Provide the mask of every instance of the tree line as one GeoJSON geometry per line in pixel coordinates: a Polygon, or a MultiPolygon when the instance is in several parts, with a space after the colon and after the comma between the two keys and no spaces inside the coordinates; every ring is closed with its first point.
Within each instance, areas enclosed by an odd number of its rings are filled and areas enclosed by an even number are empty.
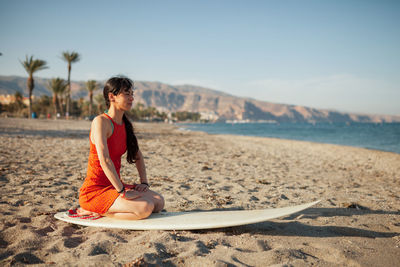
{"type": "MultiPolygon", "coordinates": [[[[23,100],[23,95],[19,92],[15,93],[12,101],[8,104],[0,104],[0,113],[6,113],[6,116],[26,117],[37,118],[35,117],[61,118],[65,118],[66,107],[65,88],[64,91],[60,89],[66,86],[60,86],[60,81],[55,79],[49,82],[49,84],[54,83],[58,84],[57,88],[60,90],[55,93],[51,96],[43,95],[31,102],[31,110],[29,110],[29,105],[26,105],[23,100]]],[[[93,116],[96,105],[90,103],[82,98],[75,100],[71,100],[70,104],[73,111],[72,115],[77,118],[88,118],[93,116]]],[[[97,104],[98,109],[102,109],[104,112],[105,106],[104,101],[101,101],[101,103],[97,104]]]]}
{"type": "MultiPolygon", "coordinates": [[[[20,62],[28,74],[27,83],[26,83],[28,94],[29,103],[27,108],[23,101],[23,97],[20,92],[16,92],[13,103],[0,105],[0,112],[6,112],[11,114],[30,118],[41,115],[58,118],[64,116],[67,120],[71,116],[93,118],[95,114],[101,114],[106,108],[102,94],[94,96],[94,92],[98,89],[98,83],[94,80],[88,80],[85,84],[85,89],[88,93],[89,99],[89,103],[82,98],[75,100],[71,99],[71,74],[72,64],[78,62],[81,58],[80,54],[74,51],[64,51],[61,58],[67,63],[68,76],[66,81],[59,77],[49,80],[46,86],[52,93],[52,97],[44,95],[33,102],[32,97],[35,85],[34,78],[34,74],[39,71],[48,68],[47,62],[40,59],[35,59],[31,56],[20,62]]],[[[167,120],[180,121],[200,121],[200,114],[191,112],[177,112],[170,114],[163,112],[159,112],[155,107],[146,107],[141,102],[126,114],[135,120],[154,121],[163,121],[167,120]]]]}
{"type": "MultiPolygon", "coordinates": [[[[72,64],[78,62],[80,59],[80,55],[76,52],[64,51],[66,52],[62,52],[62,59],[67,62],[68,72],[67,80],[66,84],[62,78],[56,78],[52,79],[48,85],[48,87],[53,93],[53,99],[56,99],[59,94],[61,89],[66,94],[65,101],[66,99],[65,108],[65,117],[68,119],[70,115],[71,103],[71,74],[72,64]]],[[[25,61],[21,61],[22,65],[28,74],[27,85],[28,94],[29,100],[29,118],[32,118],[32,96],[34,88],[34,79],[33,75],[37,72],[44,69],[48,68],[47,62],[43,60],[39,59],[34,59],[32,55],[29,58],[27,55],[25,61]]]]}
{"type": "MultiPolygon", "coordinates": [[[[72,64],[78,62],[81,58],[78,52],[70,51],[64,51],[61,58],[67,62],[68,74],[66,83],[62,78],[55,78],[50,81],[47,86],[53,93],[53,98],[52,100],[55,113],[61,115],[57,110],[57,106],[60,112],[64,114],[67,119],[69,118],[71,109],[71,74],[72,64]],[[64,105],[61,100],[66,100],[64,105]],[[65,94],[65,98],[61,98],[63,94],[65,94]],[[65,114],[63,111],[65,106],[65,114]]],[[[34,79],[34,74],[37,72],[48,68],[47,61],[40,59],[36,59],[32,56],[28,57],[26,54],[26,59],[20,62],[28,75],[26,86],[27,87],[29,103],[28,108],[28,118],[32,118],[33,110],[32,96],[35,84],[34,79]]],[[[24,106],[22,94],[17,92],[15,95],[14,102],[7,105],[0,105],[0,112],[5,111],[13,113],[21,113],[24,115],[24,106]]],[[[89,94],[92,95],[92,93],[95,89],[95,81],[88,81],[85,87],[89,90],[89,94]]],[[[45,96],[40,99],[41,104],[45,104],[48,102],[48,100],[45,96]]],[[[92,104],[92,98],[90,98],[91,106],[92,104]]],[[[48,106],[44,105],[44,109],[48,106]]],[[[35,109],[42,108],[40,106],[35,109]]]]}
{"type": "MultiPolygon", "coordinates": [[[[50,117],[59,118],[66,109],[66,98],[64,97],[65,93],[66,83],[58,78],[56,78],[49,81],[49,87],[54,89],[52,96],[43,95],[32,102],[32,111],[40,117],[50,117]]],[[[141,103],[137,103],[131,110],[126,113],[128,117],[129,117],[136,121],[200,121],[200,113],[183,111],[175,112],[170,114],[158,111],[155,107],[146,107],[141,103]]],[[[82,98],[71,101],[72,110],[74,111],[73,116],[77,118],[82,118],[93,119],[95,115],[103,113],[106,109],[105,101],[102,94],[92,96],[97,87],[97,83],[91,79],[90,81],[86,82],[86,90],[88,90],[90,102],[86,101],[82,98]]],[[[0,113],[7,113],[7,115],[22,117],[27,117],[29,114],[28,106],[23,102],[23,95],[19,92],[15,92],[14,99],[10,104],[0,104],[0,113]]]]}

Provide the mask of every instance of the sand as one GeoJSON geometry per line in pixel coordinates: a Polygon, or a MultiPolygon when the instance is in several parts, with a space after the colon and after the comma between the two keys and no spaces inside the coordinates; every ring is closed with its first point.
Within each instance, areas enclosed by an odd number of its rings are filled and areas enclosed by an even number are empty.
{"type": "MultiPolygon", "coordinates": [[[[166,200],[165,211],[232,209],[257,209],[295,205],[321,199],[317,206],[295,215],[256,224],[222,229],[194,231],[139,231],[84,227],[70,224],[54,219],[54,213],[78,206],[78,191],[85,177],[89,147],[88,137],[90,126],[89,121],[36,120],[0,118],[0,172],[1,202],[0,262],[1,266],[33,264],[68,266],[309,266],[398,266],[400,259],[400,154],[325,144],[264,138],[217,135],[185,131],[176,126],[164,124],[135,124],[141,148],[146,160],[148,175],[152,189],[162,193],[166,200]]],[[[136,169],[124,161],[121,172],[123,179],[132,182],[138,181],[136,169]]]]}

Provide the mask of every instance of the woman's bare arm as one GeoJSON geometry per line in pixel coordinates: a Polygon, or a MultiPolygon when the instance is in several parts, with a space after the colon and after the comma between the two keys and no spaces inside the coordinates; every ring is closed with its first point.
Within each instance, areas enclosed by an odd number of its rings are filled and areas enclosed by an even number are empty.
{"type": "Polygon", "coordinates": [[[138,150],[136,160],[136,167],[138,171],[141,183],[148,183],[146,169],[143,155],[140,150],[138,150]]]}
{"type": "Polygon", "coordinates": [[[91,133],[92,143],[95,144],[100,164],[105,174],[110,181],[114,188],[118,191],[122,190],[123,185],[118,175],[114,165],[109,154],[107,143],[107,138],[112,134],[112,129],[110,120],[102,116],[98,116],[93,120],[91,133]]]}

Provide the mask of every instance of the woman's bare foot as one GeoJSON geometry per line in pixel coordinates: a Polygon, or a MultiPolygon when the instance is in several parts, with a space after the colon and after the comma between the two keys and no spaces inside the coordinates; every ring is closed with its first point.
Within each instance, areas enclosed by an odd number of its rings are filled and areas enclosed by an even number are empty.
{"type": "Polygon", "coordinates": [[[100,216],[102,215],[91,211],[86,210],[80,207],[76,209],[76,211],[79,216],[100,216]]]}

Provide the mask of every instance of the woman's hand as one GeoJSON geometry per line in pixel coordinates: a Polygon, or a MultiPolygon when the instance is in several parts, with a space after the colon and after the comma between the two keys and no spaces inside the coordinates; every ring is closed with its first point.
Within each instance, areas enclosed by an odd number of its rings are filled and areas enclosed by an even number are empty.
{"type": "Polygon", "coordinates": [[[123,183],[123,186],[124,184],[125,188],[131,190],[129,189],[133,189],[137,186],[134,184],[130,185],[132,184],[127,184],[123,183]]]}
{"type": "Polygon", "coordinates": [[[139,192],[146,192],[148,189],[149,188],[148,185],[144,184],[137,184],[134,189],[135,190],[139,192]]]}

